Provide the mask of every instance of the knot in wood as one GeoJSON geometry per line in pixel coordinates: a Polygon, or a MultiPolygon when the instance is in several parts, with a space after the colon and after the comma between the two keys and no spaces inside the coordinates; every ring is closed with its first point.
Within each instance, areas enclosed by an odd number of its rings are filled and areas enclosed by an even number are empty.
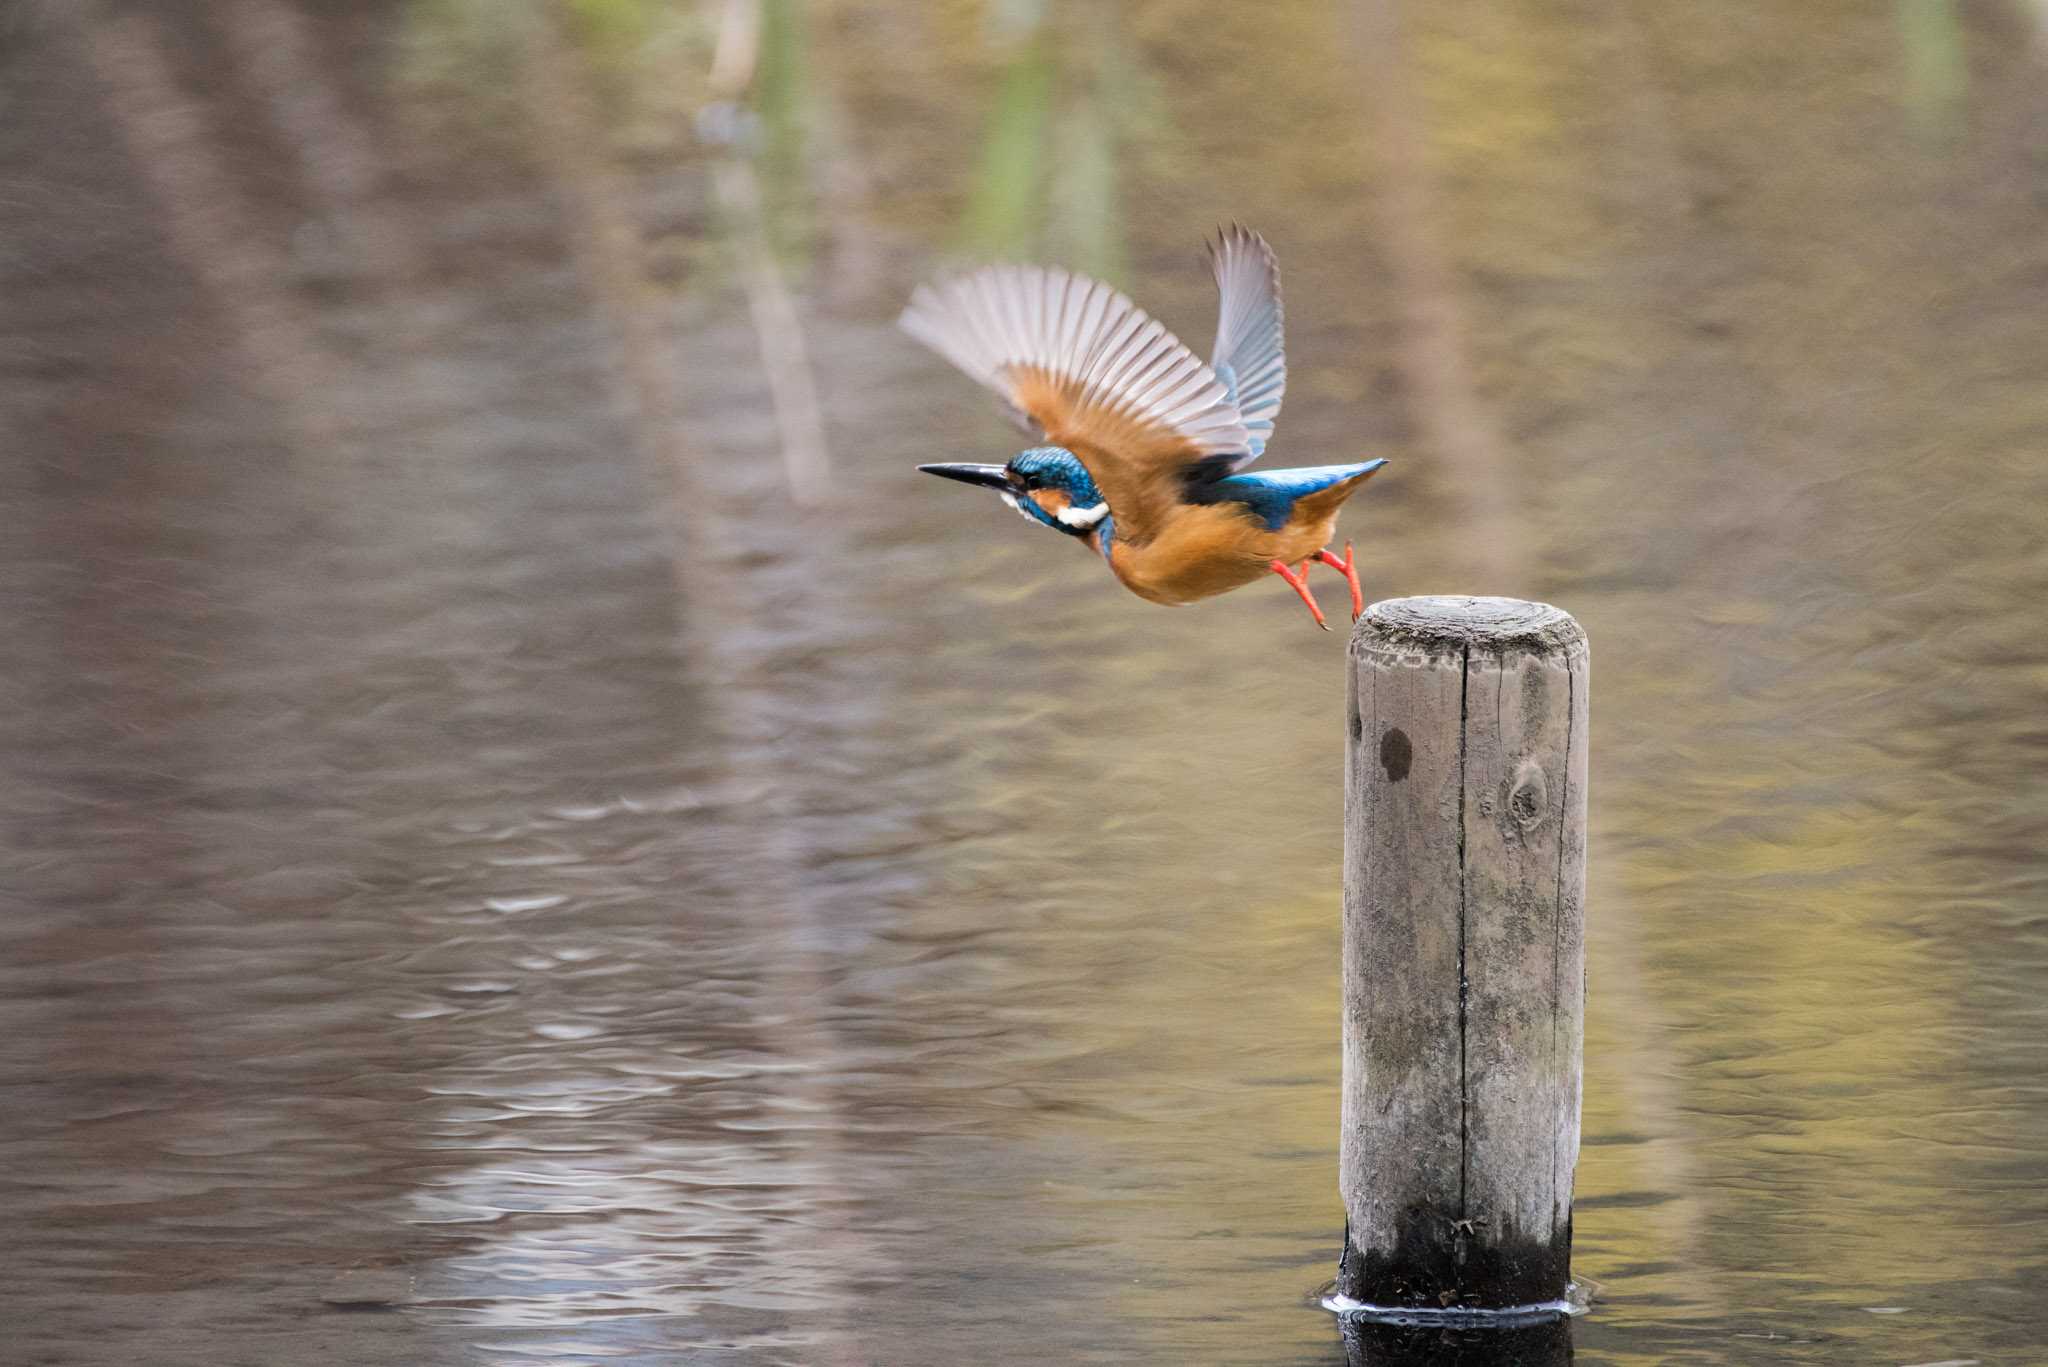
{"type": "Polygon", "coordinates": [[[1508,816],[1523,831],[1531,830],[1545,818],[1549,809],[1547,782],[1543,770],[1534,760],[1524,759],[1516,769],[1507,800],[1508,816]]]}

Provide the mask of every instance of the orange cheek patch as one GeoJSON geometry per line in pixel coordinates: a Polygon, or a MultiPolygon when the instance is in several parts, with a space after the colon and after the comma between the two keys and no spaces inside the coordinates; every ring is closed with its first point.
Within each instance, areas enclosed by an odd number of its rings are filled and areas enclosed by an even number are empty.
{"type": "Polygon", "coordinates": [[[1064,490],[1050,489],[1031,491],[1028,497],[1051,518],[1057,521],[1060,512],[1072,506],[1072,499],[1064,490]]]}

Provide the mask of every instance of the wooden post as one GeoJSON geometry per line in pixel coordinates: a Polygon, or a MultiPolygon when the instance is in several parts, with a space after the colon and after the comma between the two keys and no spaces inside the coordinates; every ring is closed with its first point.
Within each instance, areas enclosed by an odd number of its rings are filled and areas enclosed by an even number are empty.
{"type": "Polygon", "coordinates": [[[1575,619],[1550,605],[1500,598],[1418,597],[1374,603],[1358,622],[1351,644],[1345,859],[1343,1085],[1340,1185],[1349,1223],[1336,1292],[1361,1306],[1428,1310],[1561,1309],[1568,1290],[1572,1185],[1579,1140],[1584,982],[1583,908],[1587,798],[1587,642],[1575,619]]]}

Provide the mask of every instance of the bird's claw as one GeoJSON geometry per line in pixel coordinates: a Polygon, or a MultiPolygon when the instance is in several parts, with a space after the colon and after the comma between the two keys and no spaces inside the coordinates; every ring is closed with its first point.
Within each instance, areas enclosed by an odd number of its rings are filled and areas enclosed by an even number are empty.
{"type": "Polygon", "coordinates": [[[1352,543],[1347,540],[1344,557],[1340,560],[1326,549],[1319,551],[1313,560],[1318,560],[1342,572],[1346,576],[1351,598],[1351,615],[1354,623],[1362,613],[1364,604],[1361,585],[1356,570],[1352,543]]]}
{"type": "Polygon", "coordinates": [[[1325,631],[1329,630],[1326,620],[1309,587],[1307,580],[1307,570],[1314,560],[1304,561],[1299,572],[1292,570],[1282,561],[1276,558],[1270,562],[1269,568],[1285,580],[1296,592],[1308,608],[1319,627],[1325,631]]]}

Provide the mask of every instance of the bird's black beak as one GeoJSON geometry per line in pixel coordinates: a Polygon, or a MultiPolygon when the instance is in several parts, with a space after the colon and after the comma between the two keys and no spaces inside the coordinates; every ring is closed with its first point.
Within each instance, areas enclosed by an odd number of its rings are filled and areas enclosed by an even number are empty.
{"type": "Polygon", "coordinates": [[[997,465],[960,463],[956,464],[927,464],[917,467],[920,471],[962,482],[997,489],[1008,489],[1009,483],[1005,466],[997,465]]]}

